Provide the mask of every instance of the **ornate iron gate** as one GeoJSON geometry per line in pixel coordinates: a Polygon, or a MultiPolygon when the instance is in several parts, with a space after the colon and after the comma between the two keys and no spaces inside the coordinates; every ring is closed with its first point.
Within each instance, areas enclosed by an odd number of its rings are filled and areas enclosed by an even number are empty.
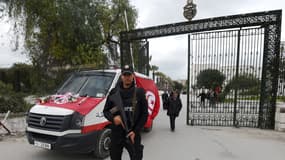
{"type": "Polygon", "coordinates": [[[241,29],[237,29],[222,31],[195,33],[190,35],[190,47],[191,51],[190,66],[190,109],[189,120],[191,125],[233,126],[256,127],[258,126],[258,117],[260,110],[259,106],[260,102],[262,71],[264,40],[264,28],[260,27],[254,27],[256,28],[241,29]]]}
{"type": "MultiPolygon", "coordinates": [[[[121,61],[121,66],[131,63],[130,46],[133,41],[158,37],[182,34],[190,34],[188,52],[188,83],[191,79],[192,86],[188,85],[187,96],[187,124],[200,125],[224,125],[228,126],[235,125],[265,128],[274,128],[274,122],[278,81],[278,72],[280,52],[281,19],[282,13],[281,9],[273,11],[263,12],[197,20],[186,22],[157,26],[134,30],[126,32],[121,32],[120,39],[121,61]],[[226,95],[219,97],[221,101],[215,101],[213,107],[207,106],[202,107],[198,103],[197,94],[201,89],[195,89],[195,78],[202,69],[215,69],[224,74],[226,78],[224,83],[219,86],[222,89],[227,86],[229,91],[226,95]],[[234,85],[237,81],[249,80],[256,81],[253,86],[256,86],[255,90],[260,93],[250,92],[253,88],[243,86],[241,90],[234,85]],[[194,62],[191,58],[195,58],[198,62],[194,62]],[[197,69],[195,74],[194,70],[195,65],[197,69]]],[[[208,91],[211,88],[204,88],[208,91]]]]}

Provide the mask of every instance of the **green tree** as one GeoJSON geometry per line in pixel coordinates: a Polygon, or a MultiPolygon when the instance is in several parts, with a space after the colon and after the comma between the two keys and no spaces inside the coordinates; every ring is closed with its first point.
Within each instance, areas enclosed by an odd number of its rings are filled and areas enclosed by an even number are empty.
{"type": "Polygon", "coordinates": [[[203,88],[203,87],[207,89],[213,89],[217,86],[222,86],[223,83],[225,79],[225,76],[219,70],[213,69],[207,69],[200,72],[197,77],[197,85],[195,85],[199,88],[203,88]]]}
{"type": "Polygon", "coordinates": [[[182,91],[183,87],[183,84],[180,83],[176,81],[173,81],[173,88],[174,90],[178,90],[179,92],[182,91]]]}
{"type": "Polygon", "coordinates": [[[152,70],[152,76],[154,81],[155,79],[155,75],[156,73],[159,69],[159,67],[155,65],[151,65],[150,68],[151,72],[152,70]]]}
{"type": "Polygon", "coordinates": [[[171,89],[173,85],[173,82],[170,77],[169,77],[163,73],[161,72],[156,72],[156,76],[158,77],[157,85],[160,90],[171,89]]]}
{"type": "Polygon", "coordinates": [[[253,75],[251,74],[244,74],[237,77],[233,77],[225,87],[225,91],[223,92],[227,93],[231,90],[235,90],[236,88],[242,94],[258,94],[260,90],[260,80],[253,75]]]}
{"type": "Polygon", "coordinates": [[[6,7],[1,12],[6,12],[10,20],[15,22],[14,29],[16,37],[24,36],[24,44],[27,54],[34,66],[47,70],[55,66],[77,65],[88,64],[94,64],[94,67],[103,67],[112,61],[118,60],[118,57],[114,56],[113,48],[113,44],[117,42],[120,31],[126,30],[124,10],[127,14],[128,24],[130,29],[134,28],[137,16],[136,10],[130,5],[128,0],[99,0],[101,1],[88,0],[79,1],[71,0],[3,0],[6,7]]]}
{"type": "Polygon", "coordinates": [[[18,92],[14,92],[13,89],[12,85],[3,83],[0,79],[0,113],[3,113],[8,111],[9,110],[13,112],[26,112],[30,106],[24,101],[23,96],[24,96],[23,94],[18,92]]]}

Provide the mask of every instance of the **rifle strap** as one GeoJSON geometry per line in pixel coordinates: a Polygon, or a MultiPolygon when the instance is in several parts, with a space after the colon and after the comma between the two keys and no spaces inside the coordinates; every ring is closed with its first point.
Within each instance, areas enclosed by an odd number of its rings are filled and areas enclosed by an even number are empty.
{"type": "Polygon", "coordinates": [[[133,116],[133,122],[135,122],[135,114],[136,108],[137,98],[136,89],[138,88],[134,87],[134,91],[132,100],[132,104],[133,116]]]}

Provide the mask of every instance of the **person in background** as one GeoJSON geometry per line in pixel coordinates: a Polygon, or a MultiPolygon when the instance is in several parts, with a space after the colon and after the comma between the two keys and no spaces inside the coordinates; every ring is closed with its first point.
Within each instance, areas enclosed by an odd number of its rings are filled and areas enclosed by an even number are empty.
{"type": "Polygon", "coordinates": [[[215,91],[212,89],[210,89],[207,96],[209,100],[209,107],[215,107],[216,105],[216,96],[217,98],[215,91]]]}
{"type": "Polygon", "coordinates": [[[166,89],[162,95],[163,107],[164,110],[168,109],[167,108],[168,97],[169,98],[167,91],[166,93],[166,89]]]}
{"type": "Polygon", "coordinates": [[[203,89],[202,91],[197,97],[197,98],[200,97],[200,104],[203,108],[205,105],[205,100],[207,97],[207,95],[203,89]]]}
{"type": "Polygon", "coordinates": [[[175,129],[175,120],[177,116],[178,118],[181,109],[182,107],[181,99],[180,99],[178,95],[179,95],[177,91],[173,91],[170,95],[170,96],[168,100],[167,107],[168,105],[167,112],[168,117],[169,115],[170,121],[170,127],[171,131],[174,131],[175,129]]]}

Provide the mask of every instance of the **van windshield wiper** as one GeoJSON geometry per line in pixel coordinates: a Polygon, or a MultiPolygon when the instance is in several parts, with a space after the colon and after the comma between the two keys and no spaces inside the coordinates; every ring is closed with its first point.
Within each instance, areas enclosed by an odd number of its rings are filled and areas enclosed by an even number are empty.
{"type": "Polygon", "coordinates": [[[83,97],[87,97],[88,95],[86,92],[85,94],[81,94],[78,96],[83,97]]]}

